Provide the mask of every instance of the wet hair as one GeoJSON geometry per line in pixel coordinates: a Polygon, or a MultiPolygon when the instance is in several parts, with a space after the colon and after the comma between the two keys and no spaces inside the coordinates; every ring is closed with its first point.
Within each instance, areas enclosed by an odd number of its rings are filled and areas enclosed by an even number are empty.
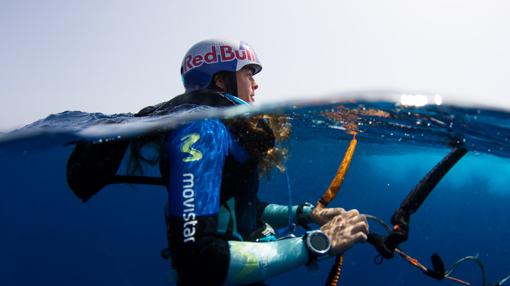
{"type": "Polygon", "coordinates": [[[227,126],[232,133],[237,134],[237,139],[242,146],[245,147],[252,157],[257,161],[260,177],[270,178],[271,170],[276,167],[281,173],[285,171],[284,161],[287,159],[287,149],[281,145],[289,138],[291,130],[291,126],[286,117],[281,115],[257,115],[250,117],[238,117],[224,120],[227,126]]]}
{"type": "Polygon", "coordinates": [[[281,173],[285,172],[285,167],[284,162],[286,161],[288,153],[288,149],[283,146],[285,141],[289,139],[291,132],[291,125],[286,116],[280,115],[262,115],[263,118],[267,123],[272,132],[275,139],[275,143],[273,147],[267,150],[260,160],[259,165],[260,176],[266,176],[267,179],[269,179],[270,172],[275,166],[281,173]]]}

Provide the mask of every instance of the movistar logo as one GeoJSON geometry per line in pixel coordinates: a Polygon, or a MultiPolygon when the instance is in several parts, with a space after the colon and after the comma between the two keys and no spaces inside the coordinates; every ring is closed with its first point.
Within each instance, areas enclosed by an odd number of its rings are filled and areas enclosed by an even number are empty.
{"type": "Polygon", "coordinates": [[[201,152],[192,147],[193,144],[197,142],[200,138],[200,135],[196,133],[191,133],[181,138],[182,143],[180,151],[187,154],[189,154],[189,156],[182,159],[183,162],[191,162],[200,160],[203,156],[201,152]]]}
{"type": "Polygon", "coordinates": [[[182,198],[183,200],[183,213],[182,215],[184,223],[183,224],[183,242],[195,242],[194,234],[196,233],[195,225],[199,222],[196,220],[195,207],[194,179],[194,175],[191,173],[185,173],[182,180],[183,184],[182,198]]]}

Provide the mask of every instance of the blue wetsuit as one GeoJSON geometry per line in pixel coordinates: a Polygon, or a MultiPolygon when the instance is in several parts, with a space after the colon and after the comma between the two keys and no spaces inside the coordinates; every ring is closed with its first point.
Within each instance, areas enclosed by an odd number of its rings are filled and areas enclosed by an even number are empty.
{"type": "Polygon", "coordinates": [[[238,231],[243,239],[247,239],[251,233],[257,228],[257,222],[261,223],[261,209],[266,205],[259,202],[256,196],[258,185],[258,174],[255,164],[248,153],[235,139],[224,123],[217,119],[207,119],[190,123],[170,133],[166,142],[166,154],[168,162],[172,162],[168,176],[169,207],[168,211],[169,219],[169,243],[172,255],[172,260],[182,279],[195,279],[197,269],[211,268],[216,270],[209,275],[218,276],[218,282],[227,275],[229,255],[227,240],[234,238],[231,234],[234,230],[230,227],[229,232],[222,235],[218,232],[220,207],[234,197],[234,206],[230,211],[234,212],[238,231]],[[225,169],[230,169],[228,173],[224,173],[225,169]],[[201,265],[204,259],[208,262],[201,265]]]}
{"type": "Polygon", "coordinates": [[[247,242],[255,230],[265,225],[265,220],[279,216],[285,218],[287,208],[269,205],[258,200],[257,193],[259,182],[257,162],[243,146],[222,120],[216,119],[204,119],[187,124],[169,133],[165,145],[165,154],[163,159],[170,163],[166,176],[169,201],[167,216],[169,245],[173,267],[177,270],[180,282],[186,285],[219,285],[225,282],[232,284],[245,284],[263,280],[276,274],[304,264],[309,257],[301,238],[270,242],[247,242]],[[221,226],[220,208],[230,213],[229,224],[221,226]],[[268,210],[272,208],[271,215],[267,216],[268,210]],[[284,215],[273,215],[277,213],[284,215]]]}

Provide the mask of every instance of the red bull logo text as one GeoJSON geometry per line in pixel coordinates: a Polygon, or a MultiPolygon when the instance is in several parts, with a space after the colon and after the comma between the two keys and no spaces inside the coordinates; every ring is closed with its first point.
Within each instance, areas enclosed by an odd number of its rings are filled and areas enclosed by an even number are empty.
{"type": "Polygon", "coordinates": [[[248,48],[244,49],[234,49],[230,46],[222,45],[220,46],[211,46],[209,51],[205,51],[197,55],[187,54],[184,60],[183,73],[184,73],[203,64],[211,64],[221,62],[226,62],[234,60],[246,60],[250,61],[257,62],[256,58],[255,53],[248,48]]]}

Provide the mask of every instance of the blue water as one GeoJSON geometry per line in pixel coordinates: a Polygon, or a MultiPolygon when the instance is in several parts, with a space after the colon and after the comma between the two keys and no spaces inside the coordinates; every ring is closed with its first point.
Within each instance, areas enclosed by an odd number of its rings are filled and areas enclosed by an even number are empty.
{"type": "MultiPolygon", "coordinates": [[[[289,184],[293,202],[316,202],[328,186],[347,147],[350,136],[345,133],[346,126],[355,126],[359,143],[343,186],[332,205],[356,209],[388,221],[404,197],[432,167],[448,153],[452,144],[462,144],[470,151],[443,179],[412,219],[410,238],[400,247],[429,267],[432,253],[439,253],[447,266],[466,255],[478,255],[485,265],[488,281],[495,282],[510,274],[510,222],[505,215],[510,204],[510,192],[508,185],[510,178],[510,113],[504,111],[447,106],[403,107],[390,102],[351,102],[338,109],[338,104],[329,104],[276,109],[288,115],[293,126],[292,137],[286,144],[290,151],[287,165],[288,185],[285,174],[274,172],[270,181],[262,184],[259,196],[265,200],[287,205],[289,184]]],[[[130,114],[107,115],[78,112],[65,112],[50,116],[17,131],[0,135],[0,173],[2,178],[0,208],[0,285],[167,285],[166,275],[167,263],[159,254],[166,244],[163,209],[166,199],[165,190],[159,187],[111,185],[83,205],[67,187],[65,176],[66,162],[76,140],[86,138],[97,141],[128,137],[170,128],[183,121],[182,117],[134,120],[130,114]]],[[[450,281],[434,281],[399,257],[375,265],[376,251],[369,244],[359,244],[346,253],[339,285],[458,285],[450,281]]],[[[271,279],[266,283],[273,285],[323,285],[333,260],[321,261],[316,271],[303,267],[271,279]]],[[[459,267],[454,276],[481,286],[482,275],[475,263],[466,263],[459,267]]],[[[371,229],[380,232],[384,230],[371,222],[371,229]]]]}

